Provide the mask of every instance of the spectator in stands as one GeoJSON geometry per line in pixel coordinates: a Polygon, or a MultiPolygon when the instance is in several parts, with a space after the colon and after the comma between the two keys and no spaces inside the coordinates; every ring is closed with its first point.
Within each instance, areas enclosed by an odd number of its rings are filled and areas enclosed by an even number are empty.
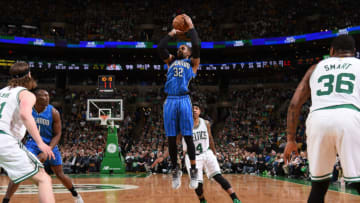
{"type": "Polygon", "coordinates": [[[255,172],[255,168],[257,163],[257,159],[255,155],[255,152],[249,153],[251,152],[247,152],[247,155],[245,155],[246,157],[244,161],[244,165],[242,173],[245,174],[250,174],[255,172]]]}

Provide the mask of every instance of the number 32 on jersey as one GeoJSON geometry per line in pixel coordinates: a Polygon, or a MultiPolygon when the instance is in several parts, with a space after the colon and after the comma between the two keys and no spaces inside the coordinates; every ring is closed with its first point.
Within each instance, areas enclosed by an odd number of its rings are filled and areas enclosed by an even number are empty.
{"type": "Polygon", "coordinates": [[[181,67],[174,67],[174,77],[183,77],[183,70],[185,70],[181,67]]]}

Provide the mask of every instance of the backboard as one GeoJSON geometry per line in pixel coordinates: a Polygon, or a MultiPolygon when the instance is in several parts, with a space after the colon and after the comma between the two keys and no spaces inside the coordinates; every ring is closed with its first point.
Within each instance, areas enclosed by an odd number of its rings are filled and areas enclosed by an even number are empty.
{"type": "Polygon", "coordinates": [[[111,121],[122,120],[123,120],[124,117],[123,112],[123,100],[121,99],[88,99],[87,102],[86,120],[91,121],[101,121],[101,117],[105,115],[108,115],[107,120],[111,121]]]}

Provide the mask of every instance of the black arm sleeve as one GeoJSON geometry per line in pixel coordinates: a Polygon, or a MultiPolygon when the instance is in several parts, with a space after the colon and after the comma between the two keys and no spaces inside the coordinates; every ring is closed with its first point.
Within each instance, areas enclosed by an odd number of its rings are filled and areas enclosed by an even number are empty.
{"type": "Polygon", "coordinates": [[[197,31],[193,28],[188,31],[188,35],[190,36],[192,45],[192,57],[195,58],[200,58],[200,39],[199,39],[197,31]]]}
{"type": "Polygon", "coordinates": [[[158,45],[158,49],[159,55],[162,60],[165,60],[169,58],[169,54],[170,56],[168,49],[167,51],[167,47],[168,41],[172,38],[168,35],[167,35],[162,39],[161,40],[158,45]]]}

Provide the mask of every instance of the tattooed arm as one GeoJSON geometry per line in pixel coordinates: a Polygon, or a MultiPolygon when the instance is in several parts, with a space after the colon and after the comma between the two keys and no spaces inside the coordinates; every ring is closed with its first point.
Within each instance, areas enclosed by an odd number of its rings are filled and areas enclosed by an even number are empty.
{"type": "Polygon", "coordinates": [[[312,73],[317,65],[312,65],[309,69],[298,86],[291,100],[290,104],[288,108],[287,119],[287,144],[284,151],[285,163],[290,159],[290,154],[293,152],[298,153],[297,150],[297,145],[295,140],[296,136],[296,132],[299,118],[302,106],[308,99],[310,97],[311,93],[309,81],[312,73]]]}

